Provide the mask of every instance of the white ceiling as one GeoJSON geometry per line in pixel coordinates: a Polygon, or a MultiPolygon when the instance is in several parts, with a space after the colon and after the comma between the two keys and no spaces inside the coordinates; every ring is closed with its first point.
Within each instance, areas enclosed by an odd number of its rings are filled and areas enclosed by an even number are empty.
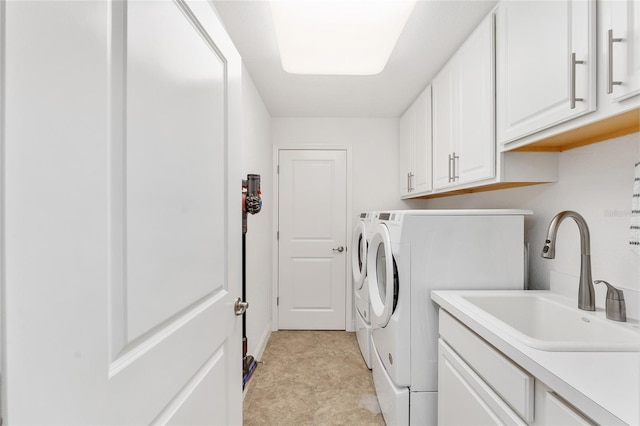
{"type": "Polygon", "coordinates": [[[419,0],[412,13],[384,70],[376,76],[345,76],[291,75],[282,70],[269,9],[267,1],[245,0],[215,0],[214,4],[241,56],[266,106],[273,117],[396,117],[401,115],[457,48],[496,4],[497,0],[419,0]]]}

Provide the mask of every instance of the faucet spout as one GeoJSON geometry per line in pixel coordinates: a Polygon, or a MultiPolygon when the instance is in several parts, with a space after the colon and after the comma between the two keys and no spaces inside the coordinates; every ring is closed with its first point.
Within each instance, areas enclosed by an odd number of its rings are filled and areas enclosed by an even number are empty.
{"type": "Polygon", "coordinates": [[[595,311],[595,294],[593,284],[591,269],[590,246],[590,235],[587,223],[581,215],[574,211],[562,211],[555,216],[551,221],[549,225],[545,242],[542,252],[542,257],[548,259],[554,259],[557,230],[561,223],[568,217],[572,218],[577,224],[580,234],[581,266],[579,282],[578,299],[578,308],[584,310],[591,311],[595,311]]]}

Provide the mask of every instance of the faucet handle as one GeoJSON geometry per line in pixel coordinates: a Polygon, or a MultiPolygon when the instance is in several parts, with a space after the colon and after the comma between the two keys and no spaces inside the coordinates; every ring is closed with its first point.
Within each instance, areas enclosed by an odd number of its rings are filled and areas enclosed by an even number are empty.
{"type": "Polygon", "coordinates": [[[594,284],[604,283],[607,287],[606,302],[606,318],[616,321],[625,322],[626,320],[626,309],[623,291],[616,288],[604,280],[595,280],[594,284]]]}

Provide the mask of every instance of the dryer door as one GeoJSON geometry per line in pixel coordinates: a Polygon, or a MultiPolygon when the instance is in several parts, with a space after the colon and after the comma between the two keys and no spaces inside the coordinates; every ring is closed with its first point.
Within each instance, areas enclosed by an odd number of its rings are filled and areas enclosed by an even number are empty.
{"type": "Polygon", "coordinates": [[[359,220],[355,228],[352,241],[351,250],[353,285],[355,290],[360,290],[364,283],[366,275],[367,266],[366,261],[367,248],[366,231],[365,225],[363,221],[359,220]]]}
{"type": "Polygon", "coordinates": [[[392,254],[390,237],[387,227],[383,224],[379,224],[369,246],[367,258],[369,291],[371,307],[371,318],[372,326],[377,327],[385,327],[394,311],[397,303],[398,287],[397,268],[392,254]]]}

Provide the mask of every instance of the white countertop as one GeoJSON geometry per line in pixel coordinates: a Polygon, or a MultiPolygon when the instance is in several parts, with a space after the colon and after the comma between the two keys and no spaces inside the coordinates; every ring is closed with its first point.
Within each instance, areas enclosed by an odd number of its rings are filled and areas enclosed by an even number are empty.
{"type": "MultiPolygon", "coordinates": [[[[558,352],[535,349],[522,343],[504,331],[473,309],[459,296],[477,293],[482,291],[433,291],[431,297],[436,303],[519,365],[559,394],[570,403],[600,424],[617,424],[640,425],[640,352],[558,352]]],[[[605,316],[604,312],[600,310],[594,314],[605,316]]],[[[526,294],[531,291],[518,291],[526,294]]]]}

